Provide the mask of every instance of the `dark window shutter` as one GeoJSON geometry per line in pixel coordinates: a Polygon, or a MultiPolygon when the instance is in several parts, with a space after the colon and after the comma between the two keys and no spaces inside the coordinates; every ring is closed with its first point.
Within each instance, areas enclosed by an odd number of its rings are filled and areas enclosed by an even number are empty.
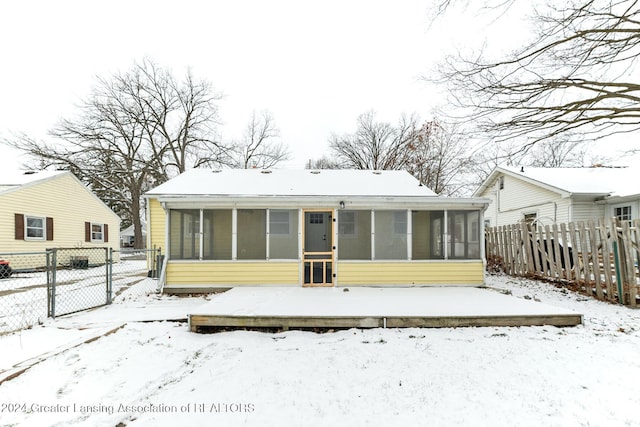
{"type": "Polygon", "coordinates": [[[17,214],[17,213],[14,215],[15,219],[15,240],[24,240],[25,236],[24,223],[24,215],[22,214],[17,214]]]}
{"type": "Polygon", "coordinates": [[[53,218],[47,216],[46,221],[46,240],[51,242],[54,238],[54,223],[53,218]]]}
{"type": "Polygon", "coordinates": [[[85,242],[91,242],[91,223],[89,222],[85,222],[85,242]]]}
{"type": "Polygon", "coordinates": [[[104,242],[108,242],[108,224],[103,224],[103,240],[104,242]]]}

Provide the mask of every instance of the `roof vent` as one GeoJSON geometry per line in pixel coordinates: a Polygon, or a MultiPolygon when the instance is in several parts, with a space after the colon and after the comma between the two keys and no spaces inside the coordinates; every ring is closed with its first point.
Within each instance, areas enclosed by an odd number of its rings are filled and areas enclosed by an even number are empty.
{"type": "Polygon", "coordinates": [[[382,173],[382,172],[378,170],[374,170],[373,173],[373,174],[377,175],[381,175],[382,173]]]}
{"type": "Polygon", "coordinates": [[[221,171],[220,169],[216,169],[214,170],[210,171],[213,173],[220,173],[221,171]]]}
{"type": "Polygon", "coordinates": [[[270,170],[262,170],[261,173],[264,174],[270,174],[273,172],[270,170]]]}
{"type": "Polygon", "coordinates": [[[36,171],[30,170],[29,171],[25,171],[24,174],[25,175],[32,175],[36,173],[36,171]]]}
{"type": "Polygon", "coordinates": [[[309,172],[312,174],[316,174],[314,175],[320,174],[320,171],[318,170],[314,170],[309,172]]]}

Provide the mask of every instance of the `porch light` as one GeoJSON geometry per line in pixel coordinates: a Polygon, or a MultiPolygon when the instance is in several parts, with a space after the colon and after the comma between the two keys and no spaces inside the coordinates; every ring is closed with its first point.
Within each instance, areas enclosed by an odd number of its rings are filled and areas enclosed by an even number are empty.
{"type": "Polygon", "coordinates": [[[340,209],[344,209],[345,207],[345,203],[344,201],[340,201],[339,204],[340,209]]]}

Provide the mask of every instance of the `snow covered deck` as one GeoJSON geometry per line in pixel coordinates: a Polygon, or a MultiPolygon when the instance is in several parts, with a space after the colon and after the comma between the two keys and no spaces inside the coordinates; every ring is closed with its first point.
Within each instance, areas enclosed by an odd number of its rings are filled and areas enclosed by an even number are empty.
{"type": "Polygon", "coordinates": [[[488,288],[455,287],[355,288],[242,287],[232,289],[201,306],[188,316],[190,328],[194,332],[209,327],[290,328],[370,328],[492,326],[537,326],[541,325],[574,326],[582,323],[582,314],[566,309],[510,296],[488,288]]]}

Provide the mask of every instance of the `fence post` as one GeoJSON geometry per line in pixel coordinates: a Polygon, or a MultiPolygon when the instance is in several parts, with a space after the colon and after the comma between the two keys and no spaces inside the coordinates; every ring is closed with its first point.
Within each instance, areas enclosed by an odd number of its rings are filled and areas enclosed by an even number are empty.
{"type": "Polygon", "coordinates": [[[52,277],[51,266],[51,252],[48,248],[45,253],[46,263],[46,274],[47,296],[47,317],[52,317],[51,312],[52,314],[51,307],[51,288],[52,280],[51,282],[52,277]]]}
{"type": "MultiPolygon", "coordinates": [[[[582,250],[580,244],[577,233],[576,232],[575,225],[572,221],[568,225],[569,239],[572,245],[572,262],[574,267],[573,276],[575,281],[579,283],[581,281],[580,270],[580,265],[579,254],[582,250]]],[[[585,292],[588,289],[585,285],[585,292]]]]}
{"type": "Polygon", "coordinates": [[[106,300],[106,304],[108,305],[112,303],[112,280],[113,272],[112,274],[113,268],[113,247],[108,247],[110,248],[105,248],[106,256],[106,264],[107,270],[106,268],[107,277],[106,300]]]}
{"type": "Polygon", "coordinates": [[[56,282],[57,260],[57,249],[52,247],[51,252],[51,298],[50,313],[50,317],[55,319],[56,309],[55,311],[56,301],[56,282]]]}
{"type": "MultiPolygon", "coordinates": [[[[602,237],[600,231],[595,221],[591,220],[587,223],[588,232],[583,223],[581,223],[581,232],[584,231],[583,239],[585,243],[585,248],[583,255],[585,269],[585,277],[587,278],[590,288],[592,288],[592,282],[595,283],[595,290],[597,299],[605,300],[605,291],[607,287],[606,280],[606,275],[603,264],[602,273],[600,267],[600,253],[602,250],[602,237]],[[590,279],[593,272],[593,281],[590,279]],[[600,246],[598,243],[600,240],[600,246]]],[[[588,294],[592,297],[593,293],[592,289],[588,294]]],[[[606,238],[604,243],[606,246],[606,238]]]]}
{"type": "Polygon", "coordinates": [[[536,266],[535,257],[533,253],[532,233],[531,230],[532,225],[524,222],[522,224],[522,244],[524,247],[524,252],[527,257],[527,273],[531,275],[535,274],[536,270],[536,266]]]}
{"type": "Polygon", "coordinates": [[[620,257],[618,247],[618,243],[616,239],[612,243],[614,256],[614,260],[616,279],[618,297],[618,301],[620,304],[624,304],[622,278],[621,270],[622,268],[620,261],[620,257]]]}
{"type": "Polygon", "coordinates": [[[630,221],[621,221],[621,237],[623,247],[625,271],[625,293],[628,300],[626,304],[635,306],[636,292],[635,287],[636,283],[635,274],[635,262],[633,254],[633,242],[630,227],[630,221]]]}

